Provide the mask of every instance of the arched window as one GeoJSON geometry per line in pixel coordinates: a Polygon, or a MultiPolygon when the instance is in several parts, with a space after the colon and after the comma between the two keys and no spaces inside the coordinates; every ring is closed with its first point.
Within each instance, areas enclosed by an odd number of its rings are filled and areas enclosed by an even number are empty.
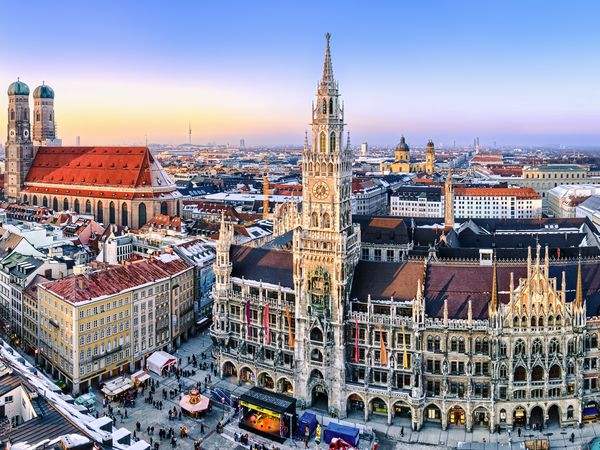
{"type": "Polygon", "coordinates": [[[138,208],[138,221],[139,227],[141,227],[146,224],[147,220],[146,209],[146,207],[144,203],[140,203],[139,207],[138,208]]]}
{"type": "Polygon", "coordinates": [[[488,338],[484,338],[483,340],[482,351],[483,354],[488,355],[490,350],[489,340],[488,338]]]}
{"type": "Polygon", "coordinates": [[[598,337],[596,333],[595,333],[591,335],[591,348],[597,348],[598,346],[598,337]]]}
{"type": "Polygon", "coordinates": [[[519,326],[520,321],[519,317],[515,317],[514,320],[514,325],[513,323],[514,328],[518,328],[519,326]]]}
{"type": "Polygon", "coordinates": [[[85,207],[85,211],[87,214],[91,214],[92,213],[92,209],[91,202],[92,201],[88,200],[87,199],[85,207]]]}
{"type": "Polygon", "coordinates": [[[328,229],[331,227],[330,218],[329,214],[324,212],[322,220],[323,221],[322,226],[322,228],[328,229]]]}
{"type": "Polygon", "coordinates": [[[559,365],[555,364],[550,368],[549,373],[549,379],[554,380],[561,378],[561,370],[559,365]]]}
{"type": "Polygon", "coordinates": [[[514,374],[514,381],[517,382],[526,381],[526,372],[524,367],[523,366],[519,366],[515,369],[514,374]]]}
{"type": "Polygon", "coordinates": [[[543,352],[543,348],[541,340],[537,339],[533,342],[532,349],[532,354],[542,354],[543,352]]]}
{"type": "Polygon", "coordinates": [[[322,342],[323,340],[323,335],[322,331],[318,328],[317,329],[316,327],[312,329],[310,333],[310,337],[311,341],[315,341],[322,342]]]}
{"type": "Polygon", "coordinates": [[[465,341],[463,337],[460,337],[459,340],[459,345],[458,352],[461,353],[465,353],[465,341]]]}
{"type": "Polygon", "coordinates": [[[569,420],[573,419],[574,415],[574,410],[573,406],[569,405],[567,409],[567,419],[569,420]]]}
{"type": "Polygon", "coordinates": [[[476,338],[475,343],[475,353],[481,353],[482,351],[482,342],[480,338],[476,338]]]}
{"type": "Polygon", "coordinates": [[[323,356],[320,350],[318,349],[313,349],[311,353],[311,360],[313,361],[322,362],[323,360],[323,356]]]}
{"type": "Polygon", "coordinates": [[[322,131],[320,134],[319,145],[319,149],[321,153],[325,153],[326,151],[326,136],[325,132],[322,131]]]}
{"type": "Polygon", "coordinates": [[[452,337],[450,343],[450,348],[452,352],[457,352],[458,350],[458,340],[456,337],[452,337]]]}
{"type": "Polygon", "coordinates": [[[56,197],[53,200],[52,204],[52,208],[55,212],[56,211],[59,209],[58,202],[58,201],[56,197]]]}
{"type": "Polygon", "coordinates": [[[101,201],[98,201],[97,206],[96,221],[99,222],[103,223],[104,220],[103,215],[103,205],[101,201]]]}
{"type": "Polygon", "coordinates": [[[111,224],[115,224],[116,222],[116,215],[115,206],[114,202],[111,201],[109,204],[109,223],[111,224]]]}
{"type": "Polygon", "coordinates": [[[34,195],[32,200],[32,204],[35,206],[39,205],[38,204],[38,199],[36,195],[34,195]]]}
{"type": "Polygon", "coordinates": [[[544,377],[544,370],[542,366],[538,365],[536,365],[533,369],[531,375],[531,381],[543,381],[544,377]]]}
{"type": "Polygon", "coordinates": [[[531,317],[531,327],[535,327],[537,325],[537,321],[535,317],[531,317]]]}
{"type": "Polygon", "coordinates": [[[330,145],[329,149],[331,153],[332,152],[336,151],[336,137],[335,132],[331,132],[330,137],[330,145]]]}
{"type": "Polygon", "coordinates": [[[331,97],[329,100],[329,114],[333,114],[333,100],[331,97]]]}
{"type": "Polygon", "coordinates": [[[503,379],[507,378],[507,369],[505,365],[503,363],[500,368],[500,378],[504,378],[503,379]]]}
{"type": "Polygon", "coordinates": [[[432,336],[428,336],[426,341],[427,343],[427,351],[432,352],[433,352],[433,338],[432,336]]]}
{"type": "Polygon", "coordinates": [[[555,339],[552,339],[549,345],[549,353],[552,354],[556,354],[560,353],[560,344],[558,340],[554,338],[555,339]]]}
{"type": "Polygon", "coordinates": [[[27,203],[28,197],[29,196],[25,195],[23,197],[23,202],[26,203],[27,203]]]}
{"type": "Polygon", "coordinates": [[[48,200],[46,196],[44,196],[42,202],[42,206],[44,207],[48,207],[48,200]]]}
{"type": "Polygon", "coordinates": [[[127,204],[125,203],[123,203],[121,209],[121,216],[122,226],[128,226],[128,213],[127,204]]]}
{"type": "Polygon", "coordinates": [[[562,320],[560,315],[557,315],[555,319],[555,327],[561,327],[561,320],[562,320]]]}
{"type": "Polygon", "coordinates": [[[80,204],[79,199],[75,199],[74,204],[74,208],[75,212],[80,213],[80,204]]]}
{"type": "Polygon", "coordinates": [[[539,327],[543,327],[544,325],[544,321],[543,317],[539,317],[538,321],[538,325],[539,327]]]}
{"type": "Polygon", "coordinates": [[[162,215],[167,215],[168,213],[168,206],[166,202],[161,202],[160,206],[160,210],[162,215]]]}
{"type": "Polygon", "coordinates": [[[333,175],[334,167],[333,163],[329,163],[328,168],[328,175],[333,175]]]}
{"type": "Polygon", "coordinates": [[[313,227],[317,227],[318,225],[318,216],[317,212],[313,212],[311,216],[311,226],[313,227]]]}
{"type": "Polygon", "coordinates": [[[568,354],[572,354],[575,353],[575,341],[574,339],[570,339],[568,342],[568,354]]]}
{"type": "Polygon", "coordinates": [[[575,368],[573,363],[571,362],[569,362],[567,366],[567,375],[574,375],[575,373],[575,368]]]}
{"type": "Polygon", "coordinates": [[[436,336],[434,340],[434,351],[439,352],[441,349],[441,340],[439,336],[436,336]]]}
{"type": "Polygon", "coordinates": [[[524,341],[520,340],[518,340],[515,345],[514,355],[523,355],[525,352],[525,346],[524,341]]]}
{"type": "Polygon", "coordinates": [[[67,198],[64,198],[63,203],[63,208],[65,211],[69,210],[69,203],[67,198]]]}

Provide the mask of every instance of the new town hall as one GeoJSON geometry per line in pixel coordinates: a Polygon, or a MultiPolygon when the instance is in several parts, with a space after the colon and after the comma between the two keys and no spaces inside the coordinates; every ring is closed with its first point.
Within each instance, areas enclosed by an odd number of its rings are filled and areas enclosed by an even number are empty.
{"type": "MultiPolygon", "coordinates": [[[[378,240],[387,250],[372,259],[372,227],[353,223],[351,212],[352,151],[343,142],[344,112],[337,81],[333,77],[328,35],[324,66],[312,112],[312,142],[305,141],[302,162],[304,200],[292,233],[291,249],[251,248],[233,245],[233,226],[222,220],[216,260],[212,338],[221,376],[292,395],[307,407],[322,408],[340,417],[359,415],[366,420],[375,415],[419,430],[426,421],[448,426],[504,428],[547,423],[576,424],[598,413],[598,356],[600,264],[596,258],[561,257],[540,244],[522,248],[524,255],[512,260],[490,250],[480,260],[439,259],[426,252],[420,256],[399,254],[396,250],[398,218],[370,218],[368,223],[377,225],[378,240]]],[[[447,229],[447,240],[475,224],[470,223],[447,229]]],[[[583,240],[597,239],[589,234],[583,240]]]]}

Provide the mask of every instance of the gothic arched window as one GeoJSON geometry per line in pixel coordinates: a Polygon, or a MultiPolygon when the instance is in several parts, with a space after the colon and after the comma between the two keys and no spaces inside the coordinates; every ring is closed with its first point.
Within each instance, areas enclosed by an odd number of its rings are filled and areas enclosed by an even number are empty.
{"type": "Polygon", "coordinates": [[[311,216],[311,226],[313,227],[317,227],[318,225],[318,216],[317,212],[313,212],[311,216]]]}
{"type": "Polygon", "coordinates": [[[74,204],[74,208],[75,212],[80,213],[80,204],[79,199],[75,199],[74,204]]]}
{"type": "Polygon", "coordinates": [[[321,153],[325,153],[326,151],[326,135],[324,131],[323,130],[320,134],[319,147],[319,149],[321,153]]]}
{"type": "Polygon", "coordinates": [[[63,203],[63,208],[65,211],[69,210],[69,203],[67,198],[64,198],[63,203]]]}
{"type": "Polygon", "coordinates": [[[330,135],[330,151],[332,152],[336,150],[336,136],[334,132],[333,131],[330,135]]]}
{"type": "Polygon", "coordinates": [[[331,97],[329,100],[329,113],[332,114],[333,112],[333,100],[331,97]]]}
{"type": "Polygon", "coordinates": [[[452,337],[450,343],[450,347],[452,352],[457,352],[458,350],[458,341],[456,337],[452,337]]]}
{"type": "Polygon", "coordinates": [[[111,201],[109,204],[109,223],[111,224],[115,224],[116,222],[116,215],[115,206],[114,202],[111,201]]]}
{"type": "Polygon", "coordinates": [[[58,211],[59,207],[58,206],[58,201],[56,197],[53,200],[52,204],[52,208],[54,211],[58,211]]]}
{"type": "Polygon", "coordinates": [[[103,205],[101,201],[98,201],[97,206],[96,221],[98,222],[102,222],[104,221],[103,216],[103,205]]]}
{"type": "Polygon", "coordinates": [[[533,344],[532,349],[532,354],[542,354],[543,352],[542,342],[538,339],[536,339],[533,344]]]}
{"type": "Polygon", "coordinates": [[[147,220],[146,209],[146,207],[144,203],[140,203],[139,207],[138,208],[138,221],[139,227],[141,227],[146,224],[147,220]]]}
{"type": "Polygon", "coordinates": [[[39,110],[36,115],[36,121],[39,122],[40,120],[40,115],[39,110]]]}
{"type": "Polygon", "coordinates": [[[35,206],[39,205],[38,204],[38,199],[36,195],[34,195],[32,200],[32,204],[35,206]]]}
{"type": "Polygon", "coordinates": [[[329,214],[324,212],[322,220],[323,221],[322,226],[322,228],[328,229],[331,227],[330,218],[329,214]]]}
{"type": "Polygon", "coordinates": [[[484,338],[483,341],[482,349],[482,353],[488,355],[490,350],[489,340],[488,338],[484,338]]]}
{"type": "Polygon", "coordinates": [[[327,114],[327,100],[325,99],[323,99],[322,108],[322,112],[323,114],[327,114]]]}
{"type": "Polygon", "coordinates": [[[160,206],[160,210],[162,215],[167,215],[168,213],[168,204],[165,202],[161,202],[160,206]]]}
{"type": "Polygon", "coordinates": [[[92,209],[91,202],[92,201],[88,200],[87,199],[85,207],[85,211],[87,214],[91,214],[92,213],[92,209]]]}
{"type": "Polygon", "coordinates": [[[560,353],[560,344],[558,340],[554,338],[554,339],[551,340],[549,347],[549,353],[551,354],[555,354],[560,353]]]}
{"type": "Polygon", "coordinates": [[[520,340],[519,339],[516,343],[514,351],[515,356],[516,355],[521,355],[525,353],[525,346],[524,341],[520,340]]]}
{"type": "Polygon", "coordinates": [[[121,217],[122,225],[124,226],[128,226],[128,213],[127,204],[125,203],[123,203],[121,209],[121,217]]]}

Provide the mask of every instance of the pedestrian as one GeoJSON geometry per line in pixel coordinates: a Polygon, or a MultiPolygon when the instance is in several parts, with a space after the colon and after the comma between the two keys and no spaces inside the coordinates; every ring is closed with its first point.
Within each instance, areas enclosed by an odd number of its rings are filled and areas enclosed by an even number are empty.
{"type": "Polygon", "coordinates": [[[204,424],[202,423],[201,422],[200,429],[201,434],[204,434],[204,424]]]}
{"type": "Polygon", "coordinates": [[[520,427],[518,429],[518,436],[520,439],[522,431],[520,427]]]}
{"type": "Polygon", "coordinates": [[[400,432],[401,437],[404,437],[404,426],[402,426],[400,432]]]}

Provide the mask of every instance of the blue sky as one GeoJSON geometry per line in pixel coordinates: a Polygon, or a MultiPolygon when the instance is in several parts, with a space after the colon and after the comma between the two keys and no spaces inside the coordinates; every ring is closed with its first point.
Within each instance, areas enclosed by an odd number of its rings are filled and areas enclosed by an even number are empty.
{"type": "MultiPolygon", "coordinates": [[[[346,104],[346,120],[354,143],[394,144],[403,133],[411,145],[422,145],[431,137],[437,144],[466,143],[480,135],[482,143],[600,145],[600,29],[597,24],[600,8],[599,2],[475,1],[383,2],[190,2],[35,2],[8,9],[24,11],[20,17],[7,15],[0,30],[0,83],[6,86],[18,76],[33,88],[44,80],[55,89],[59,133],[68,144],[81,134],[83,143],[112,144],[141,143],[146,134],[151,142],[185,142],[188,121],[192,121],[194,142],[236,142],[243,136],[249,144],[301,143],[322,64],[325,32],[332,33],[333,68],[346,104]]],[[[5,129],[5,116],[0,114],[0,129],[5,129]]],[[[5,111],[6,97],[1,96],[0,108],[5,111]]]]}

